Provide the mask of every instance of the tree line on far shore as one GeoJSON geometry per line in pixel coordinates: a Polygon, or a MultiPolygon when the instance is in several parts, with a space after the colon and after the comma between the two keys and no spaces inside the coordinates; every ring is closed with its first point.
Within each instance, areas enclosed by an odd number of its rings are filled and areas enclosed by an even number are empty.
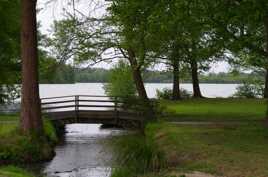
{"type": "MultiPolygon", "coordinates": [[[[69,65],[64,65],[55,69],[52,74],[40,73],[40,83],[49,84],[62,84],[67,83],[65,84],[74,83],[106,83],[109,81],[109,77],[113,69],[95,68],[75,68],[69,65]]],[[[220,72],[218,73],[200,73],[199,78],[200,76],[200,83],[214,83],[225,84],[223,83],[230,84],[241,84],[249,81],[253,84],[257,80],[264,84],[264,79],[265,72],[248,72],[250,73],[242,72],[220,72]]],[[[144,80],[144,82],[149,83],[173,83],[173,75],[172,71],[168,70],[159,71],[157,70],[146,70],[142,73],[144,80]]],[[[181,82],[184,83],[190,83],[192,82],[191,78],[190,73],[182,73],[181,82]]]]}

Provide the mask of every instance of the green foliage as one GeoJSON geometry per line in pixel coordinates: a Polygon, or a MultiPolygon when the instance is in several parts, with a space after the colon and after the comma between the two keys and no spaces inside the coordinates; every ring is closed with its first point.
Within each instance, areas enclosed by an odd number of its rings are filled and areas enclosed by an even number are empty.
{"type": "Polygon", "coordinates": [[[20,15],[20,1],[18,0],[7,0],[9,1],[3,0],[5,1],[0,1],[0,19],[1,23],[0,36],[1,41],[0,46],[0,69],[1,67],[0,73],[1,77],[0,78],[0,84],[14,81],[14,79],[17,79],[18,73],[15,72],[19,70],[19,51],[20,29],[20,21],[19,23],[20,15]]]}
{"type": "Polygon", "coordinates": [[[80,21],[76,18],[68,18],[58,21],[54,21],[52,29],[52,35],[45,40],[46,45],[50,48],[50,54],[56,58],[61,63],[65,63],[71,60],[76,65],[83,63],[95,63],[100,57],[107,48],[104,44],[110,43],[102,41],[102,37],[98,34],[102,32],[100,32],[95,28],[99,27],[100,23],[95,24],[88,19],[84,21],[80,21]]]}
{"type": "Polygon", "coordinates": [[[0,85],[0,104],[9,103],[14,103],[15,99],[19,98],[20,96],[21,86],[19,85],[8,85],[4,84],[6,85],[0,85]]]}
{"type": "Polygon", "coordinates": [[[110,74],[110,70],[105,69],[101,68],[77,68],[75,74],[75,80],[76,82],[85,83],[94,83],[98,82],[107,83],[110,74]]]}
{"type": "Polygon", "coordinates": [[[47,52],[39,50],[39,79],[41,83],[44,83],[49,82],[53,83],[54,78],[56,73],[57,64],[58,64],[55,58],[48,56],[47,52]]]}
{"type": "Polygon", "coordinates": [[[157,89],[156,92],[157,98],[160,99],[172,100],[173,90],[168,88],[165,88],[162,90],[157,89]]]}
{"type": "Polygon", "coordinates": [[[135,135],[128,135],[118,138],[113,141],[114,150],[116,154],[116,168],[112,172],[112,177],[123,177],[127,176],[132,177],[150,172],[154,172],[158,171],[165,166],[165,157],[162,151],[158,147],[153,137],[146,133],[146,136],[140,135],[139,134],[135,135]]]}
{"type": "Polygon", "coordinates": [[[236,92],[233,96],[233,97],[244,98],[259,98],[263,97],[264,93],[264,87],[262,82],[258,82],[258,81],[254,83],[250,82],[245,82],[241,85],[237,87],[236,92]]]}
{"type": "MultiPolygon", "coordinates": [[[[72,83],[76,82],[81,83],[105,83],[109,82],[109,78],[112,71],[113,70],[101,68],[75,68],[69,65],[56,63],[56,60],[47,58],[44,62],[40,58],[40,83],[72,83]]],[[[253,79],[264,80],[264,72],[259,73],[253,72],[249,73],[245,73],[241,72],[235,74],[232,72],[225,73],[222,72],[218,73],[200,73],[199,77],[200,83],[242,83],[249,79],[253,79]]],[[[144,82],[149,83],[172,83],[172,72],[168,70],[168,71],[147,70],[143,72],[144,82]]],[[[182,83],[190,83],[191,79],[189,74],[187,74],[188,70],[180,77],[182,83]]]]}
{"type": "MultiPolygon", "coordinates": [[[[172,100],[173,90],[168,88],[164,88],[163,90],[158,90],[157,88],[156,93],[158,99],[172,100]]],[[[192,93],[186,90],[187,89],[182,89],[181,87],[180,92],[181,98],[190,98],[192,94],[192,93]]]]}
{"type": "Polygon", "coordinates": [[[57,143],[58,141],[57,133],[56,132],[55,128],[51,122],[49,121],[44,121],[44,129],[45,135],[50,142],[53,143],[57,143]]]}
{"type": "Polygon", "coordinates": [[[18,88],[12,84],[17,83],[20,77],[19,75],[20,67],[19,55],[20,25],[19,18],[20,12],[20,0],[11,0],[7,1],[0,1],[0,23],[1,21],[0,36],[1,41],[0,44],[0,104],[12,100],[12,97],[18,88]]]}
{"type": "Polygon", "coordinates": [[[129,110],[134,112],[145,119],[145,122],[142,123],[146,124],[149,122],[154,121],[159,118],[160,115],[162,115],[163,109],[162,105],[160,105],[159,101],[155,99],[150,99],[148,102],[143,100],[138,97],[130,97],[126,98],[123,98],[123,103],[122,108],[128,110],[129,110]]]}
{"type": "Polygon", "coordinates": [[[121,61],[112,69],[108,79],[109,83],[104,86],[105,91],[108,96],[119,96],[123,98],[127,98],[134,97],[136,94],[136,90],[132,76],[131,70],[129,66],[129,65],[122,61],[121,61]]]}
{"type": "Polygon", "coordinates": [[[51,48],[50,50],[51,56],[53,56],[59,61],[63,63],[67,62],[73,55],[77,51],[73,49],[75,40],[74,35],[75,35],[75,31],[74,27],[75,21],[74,19],[69,19],[71,20],[66,19],[68,20],[55,21],[53,25],[53,32],[51,37],[47,37],[44,39],[44,43],[46,46],[51,48]]]}

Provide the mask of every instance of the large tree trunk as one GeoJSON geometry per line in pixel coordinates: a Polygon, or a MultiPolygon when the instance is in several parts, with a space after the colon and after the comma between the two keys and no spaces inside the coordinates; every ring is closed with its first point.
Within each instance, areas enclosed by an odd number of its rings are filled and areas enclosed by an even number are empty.
{"type": "MultiPolygon", "coordinates": [[[[264,19],[264,24],[266,33],[265,36],[266,40],[265,38],[266,44],[266,53],[268,53],[268,14],[266,14],[266,17],[264,19]]],[[[268,64],[266,64],[266,69],[265,82],[264,97],[264,98],[268,98],[268,64]]],[[[267,60],[266,63],[268,63],[268,58],[266,55],[267,60]]]]}
{"type": "Polygon", "coordinates": [[[173,93],[172,98],[173,100],[177,100],[181,99],[180,90],[179,72],[179,62],[178,60],[174,60],[172,65],[173,67],[173,93]]]}
{"type": "Polygon", "coordinates": [[[197,60],[192,59],[190,63],[191,65],[192,82],[193,86],[193,97],[196,98],[203,98],[202,94],[201,93],[199,84],[198,71],[198,65],[196,61],[197,60]]]}
{"type": "MultiPolygon", "coordinates": [[[[265,36],[266,46],[266,53],[268,53],[268,13],[267,13],[264,19],[265,32],[266,32],[265,36]]],[[[264,98],[266,98],[267,100],[268,96],[268,67],[266,64],[266,70],[265,83],[264,98]]],[[[266,102],[267,105],[265,106],[267,107],[266,110],[266,124],[268,127],[268,99],[266,102]]],[[[266,63],[268,63],[268,58],[266,55],[267,60],[266,63]]]]}
{"type": "Polygon", "coordinates": [[[264,98],[268,98],[268,69],[266,69],[265,72],[266,72],[265,75],[265,83],[264,94],[264,98]]]}
{"type": "Polygon", "coordinates": [[[39,93],[38,76],[38,64],[37,41],[37,34],[36,11],[36,6],[37,0],[22,0],[22,21],[21,42],[21,46],[22,68],[22,87],[21,110],[21,115],[20,126],[23,133],[42,133],[43,129],[41,114],[39,93]]]}
{"type": "Polygon", "coordinates": [[[146,101],[149,101],[146,90],[145,89],[144,83],[142,77],[140,67],[139,67],[136,59],[135,56],[134,52],[132,50],[128,50],[129,60],[129,61],[131,65],[133,77],[138,94],[140,98],[146,101]]]}

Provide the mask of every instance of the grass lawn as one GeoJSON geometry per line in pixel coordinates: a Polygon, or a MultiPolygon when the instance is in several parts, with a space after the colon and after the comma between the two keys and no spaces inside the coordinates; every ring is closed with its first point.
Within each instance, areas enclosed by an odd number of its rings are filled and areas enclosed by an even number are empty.
{"type": "Polygon", "coordinates": [[[5,167],[0,167],[0,177],[34,177],[33,175],[19,168],[12,166],[7,166],[5,167]]]}
{"type": "Polygon", "coordinates": [[[0,123],[1,125],[1,121],[18,121],[18,115],[14,114],[11,115],[3,114],[1,115],[0,116],[0,123]]]}
{"type": "Polygon", "coordinates": [[[206,126],[193,126],[188,125],[181,126],[168,123],[157,123],[151,125],[147,128],[147,132],[154,137],[157,142],[159,147],[163,150],[166,155],[168,165],[170,168],[166,174],[164,170],[161,174],[145,175],[144,177],[158,176],[165,177],[175,176],[170,174],[171,170],[173,174],[183,174],[180,172],[198,171],[228,177],[268,177],[268,129],[260,124],[245,124],[237,126],[218,126],[214,125],[206,126]]]}
{"type": "Polygon", "coordinates": [[[2,125],[0,121],[0,137],[2,137],[12,133],[13,132],[17,129],[17,124],[15,123],[2,123],[2,125]]]}
{"type": "Polygon", "coordinates": [[[179,101],[167,101],[165,100],[161,101],[161,105],[163,106],[165,111],[170,119],[175,120],[183,120],[188,121],[186,120],[203,121],[224,121],[235,120],[239,121],[244,120],[260,120],[264,119],[266,110],[266,101],[262,99],[222,99],[218,98],[216,99],[208,98],[206,99],[191,99],[179,101]]]}

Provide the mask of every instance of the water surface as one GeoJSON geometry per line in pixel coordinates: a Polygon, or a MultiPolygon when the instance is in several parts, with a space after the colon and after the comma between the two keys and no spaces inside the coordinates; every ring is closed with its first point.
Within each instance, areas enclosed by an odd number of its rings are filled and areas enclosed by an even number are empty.
{"type": "Polygon", "coordinates": [[[119,136],[126,132],[122,130],[116,129],[101,129],[99,124],[71,124],[66,126],[66,133],[65,140],[63,144],[57,146],[55,150],[56,154],[52,161],[44,165],[43,173],[48,177],[109,177],[111,170],[113,154],[107,143],[110,138],[115,136],[119,136]]]}
{"type": "MultiPolygon", "coordinates": [[[[105,83],[77,83],[75,84],[40,84],[40,96],[43,97],[49,97],[67,95],[105,95],[105,90],[104,92],[103,85],[105,83]]],[[[205,97],[228,97],[234,94],[238,85],[239,84],[200,84],[200,88],[202,93],[205,97]]],[[[146,83],[145,85],[147,93],[150,98],[155,98],[156,96],[156,91],[157,89],[161,90],[165,88],[172,88],[172,84],[167,83],[146,83]]],[[[181,84],[181,88],[185,89],[192,92],[192,84],[181,84]]]]}

